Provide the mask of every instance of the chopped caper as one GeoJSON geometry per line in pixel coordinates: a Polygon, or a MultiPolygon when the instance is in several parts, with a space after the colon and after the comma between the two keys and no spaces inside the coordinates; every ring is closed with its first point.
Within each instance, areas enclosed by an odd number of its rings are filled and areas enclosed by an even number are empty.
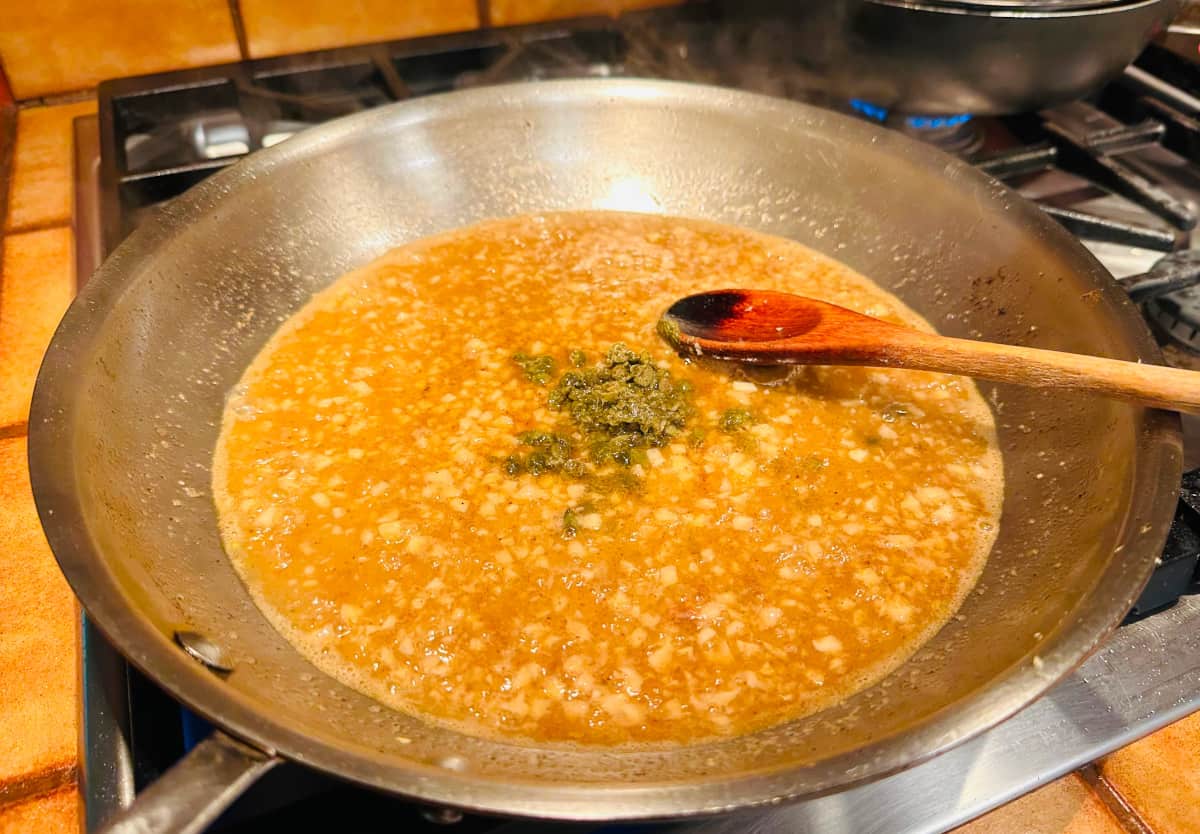
{"type": "Polygon", "coordinates": [[[535,476],[539,476],[551,472],[560,472],[580,474],[572,464],[573,447],[569,439],[561,435],[543,430],[532,430],[521,433],[517,438],[520,443],[532,449],[525,456],[511,455],[505,461],[505,471],[511,476],[527,472],[535,476]]]}
{"type": "MultiPolygon", "coordinates": [[[[610,348],[601,363],[588,369],[583,351],[571,350],[568,361],[576,368],[564,372],[547,397],[550,408],[567,414],[573,426],[564,433],[541,429],[522,432],[516,439],[529,450],[505,458],[504,469],[511,478],[526,473],[537,476],[553,473],[584,481],[590,493],[635,492],[642,487],[637,471],[626,471],[635,465],[648,463],[646,449],[663,446],[683,429],[694,411],[691,400],[692,385],[685,380],[676,380],[669,371],[658,367],[648,354],[639,354],[619,342],[610,348]],[[586,450],[586,457],[577,457],[577,442],[586,450]],[[604,471],[616,464],[617,471],[604,471]]],[[[547,384],[555,370],[551,357],[519,354],[513,357],[534,383],[547,384]]],[[[571,538],[578,529],[577,514],[568,509],[563,522],[564,536],[571,538]]]]}
{"type": "Polygon", "coordinates": [[[680,328],[676,322],[664,316],[659,319],[656,326],[656,332],[664,341],[674,349],[678,350],[681,342],[680,338],[681,334],[680,328]]]}
{"type": "Polygon", "coordinates": [[[540,385],[546,385],[552,380],[555,369],[555,363],[553,357],[544,354],[532,355],[521,353],[515,353],[511,360],[521,367],[528,380],[540,385]]]}
{"type": "Polygon", "coordinates": [[[586,482],[590,491],[600,495],[614,493],[635,493],[640,492],[643,486],[642,480],[628,470],[623,469],[615,471],[611,471],[602,475],[594,474],[587,476],[586,482]]]}
{"type": "Polygon", "coordinates": [[[809,454],[803,460],[803,465],[805,469],[811,472],[819,472],[829,465],[828,459],[814,454],[809,454]]]}
{"type": "Polygon", "coordinates": [[[742,430],[754,422],[754,418],[750,411],[740,408],[730,408],[723,413],[718,424],[720,430],[725,433],[731,434],[742,430]]]}
{"type": "Polygon", "coordinates": [[[578,534],[579,526],[579,522],[577,514],[574,508],[569,508],[563,513],[562,526],[562,535],[564,539],[572,539],[578,534]]]}
{"type": "Polygon", "coordinates": [[[550,395],[549,402],[552,409],[566,412],[585,435],[612,438],[623,437],[622,444],[643,448],[661,446],[682,429],[692,413],[690,386],[681,386],[668,371],[655,365],[648,354],[637,354],[622,343],[612,345],[599,367],[565,372],[550,395]]]}

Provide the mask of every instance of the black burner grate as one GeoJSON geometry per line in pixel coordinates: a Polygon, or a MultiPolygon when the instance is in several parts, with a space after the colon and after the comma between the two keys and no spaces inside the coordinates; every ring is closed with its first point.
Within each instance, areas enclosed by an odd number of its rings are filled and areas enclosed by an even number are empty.
{"type": "Polygon", "coordinates": [[[181,193],[211,173],[256,150],[276,144],[300,130],[337,117],[412,97],[490,83],[622,74],[628,43],[613,20],[585,19],[563,24],[539,24],[353,47],[109,81],[98,89],[101,141],[100,182],[103,244],[109,252],[140,223],[146,211],[181,193]]]}

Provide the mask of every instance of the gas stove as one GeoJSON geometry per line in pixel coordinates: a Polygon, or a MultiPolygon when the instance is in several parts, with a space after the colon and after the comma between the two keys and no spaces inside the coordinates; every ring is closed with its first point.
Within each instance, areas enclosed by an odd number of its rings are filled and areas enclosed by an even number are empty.
{"type": "MultiPolygon", "coordinates": [[[[837,109],[940,145],[1021,191],[1079,237],[1141,304],[1171,363],[1200,370],[1200,236],[1193,242],[1200,202],[1200,37],[1181,29],[1146,51],[1123,77],[1092,99],[1016,117],[974,118],[969,114],[899,114],[872,102],[831,99],[819,79],[778,47],[786,39],[769,24],[726,20],[705,8],[687,7],[632,14],[618,20],[584,19],[354,47],[106,82],[99,88],[99,114],[75,121],[77,271],[82,283],[112,249],[163,203],[252,151],[279,143],[303,128],[343,115],[415,96],[492,83],[586,76],[650,76],[728,85],[837,109]]],[[[836,795],[781,807],[671,825],[602,826],[589,829],[694,832],[781,831],[944,832],[1200,708],[1200,597],[1195,573],[1200,549],[1200,470],[1184,476],[1179,507],[1158,571],[1127,621],[1100,651],[1043,698],[984,735],[908,771],[836,795]]],[[[183,755],[210,728],[124,662],[84,617],[82,648],[81,776],[87,830],[95,830],[183,755]]],[[[580,831],[582,827],[509,822],[431,808],[354,787],[290,764],[271,772],[210,828],[214,833],[275,830],[363,832],[430,829],[454,822],[461,831],[580,831]]],[[[1200,420],[1185,420],[1187,467],[1200,467],[1200,420]]]]}

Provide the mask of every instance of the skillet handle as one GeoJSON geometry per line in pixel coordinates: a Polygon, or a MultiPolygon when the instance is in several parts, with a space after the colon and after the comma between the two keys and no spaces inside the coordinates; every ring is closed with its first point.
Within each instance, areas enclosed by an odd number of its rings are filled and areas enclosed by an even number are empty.
{"type": "Polygon", "coordinates": [[[99,834],[200,834],[231,804],[256,781],[282,760],[267,754],[217,730],[201,742],[149,787],[136,796],[134,803],[105,822],[99,834]]]}

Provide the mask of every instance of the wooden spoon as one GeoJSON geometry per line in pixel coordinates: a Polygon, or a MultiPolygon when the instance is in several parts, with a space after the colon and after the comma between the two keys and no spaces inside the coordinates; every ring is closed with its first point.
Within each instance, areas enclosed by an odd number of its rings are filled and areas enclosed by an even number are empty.
{"type": "Polygon", "coordinates": [[[902,368],[949,373],[1035,387],[1079,390],[1178,411],[1200,412],[1200,372],[1031,348],[945,337],[894,324],[815,299],[775,291],[730,289],[703,293],[678,300],[663,314],[658,332],[682,352],[750,363],[858,365],[902,368]]]}

